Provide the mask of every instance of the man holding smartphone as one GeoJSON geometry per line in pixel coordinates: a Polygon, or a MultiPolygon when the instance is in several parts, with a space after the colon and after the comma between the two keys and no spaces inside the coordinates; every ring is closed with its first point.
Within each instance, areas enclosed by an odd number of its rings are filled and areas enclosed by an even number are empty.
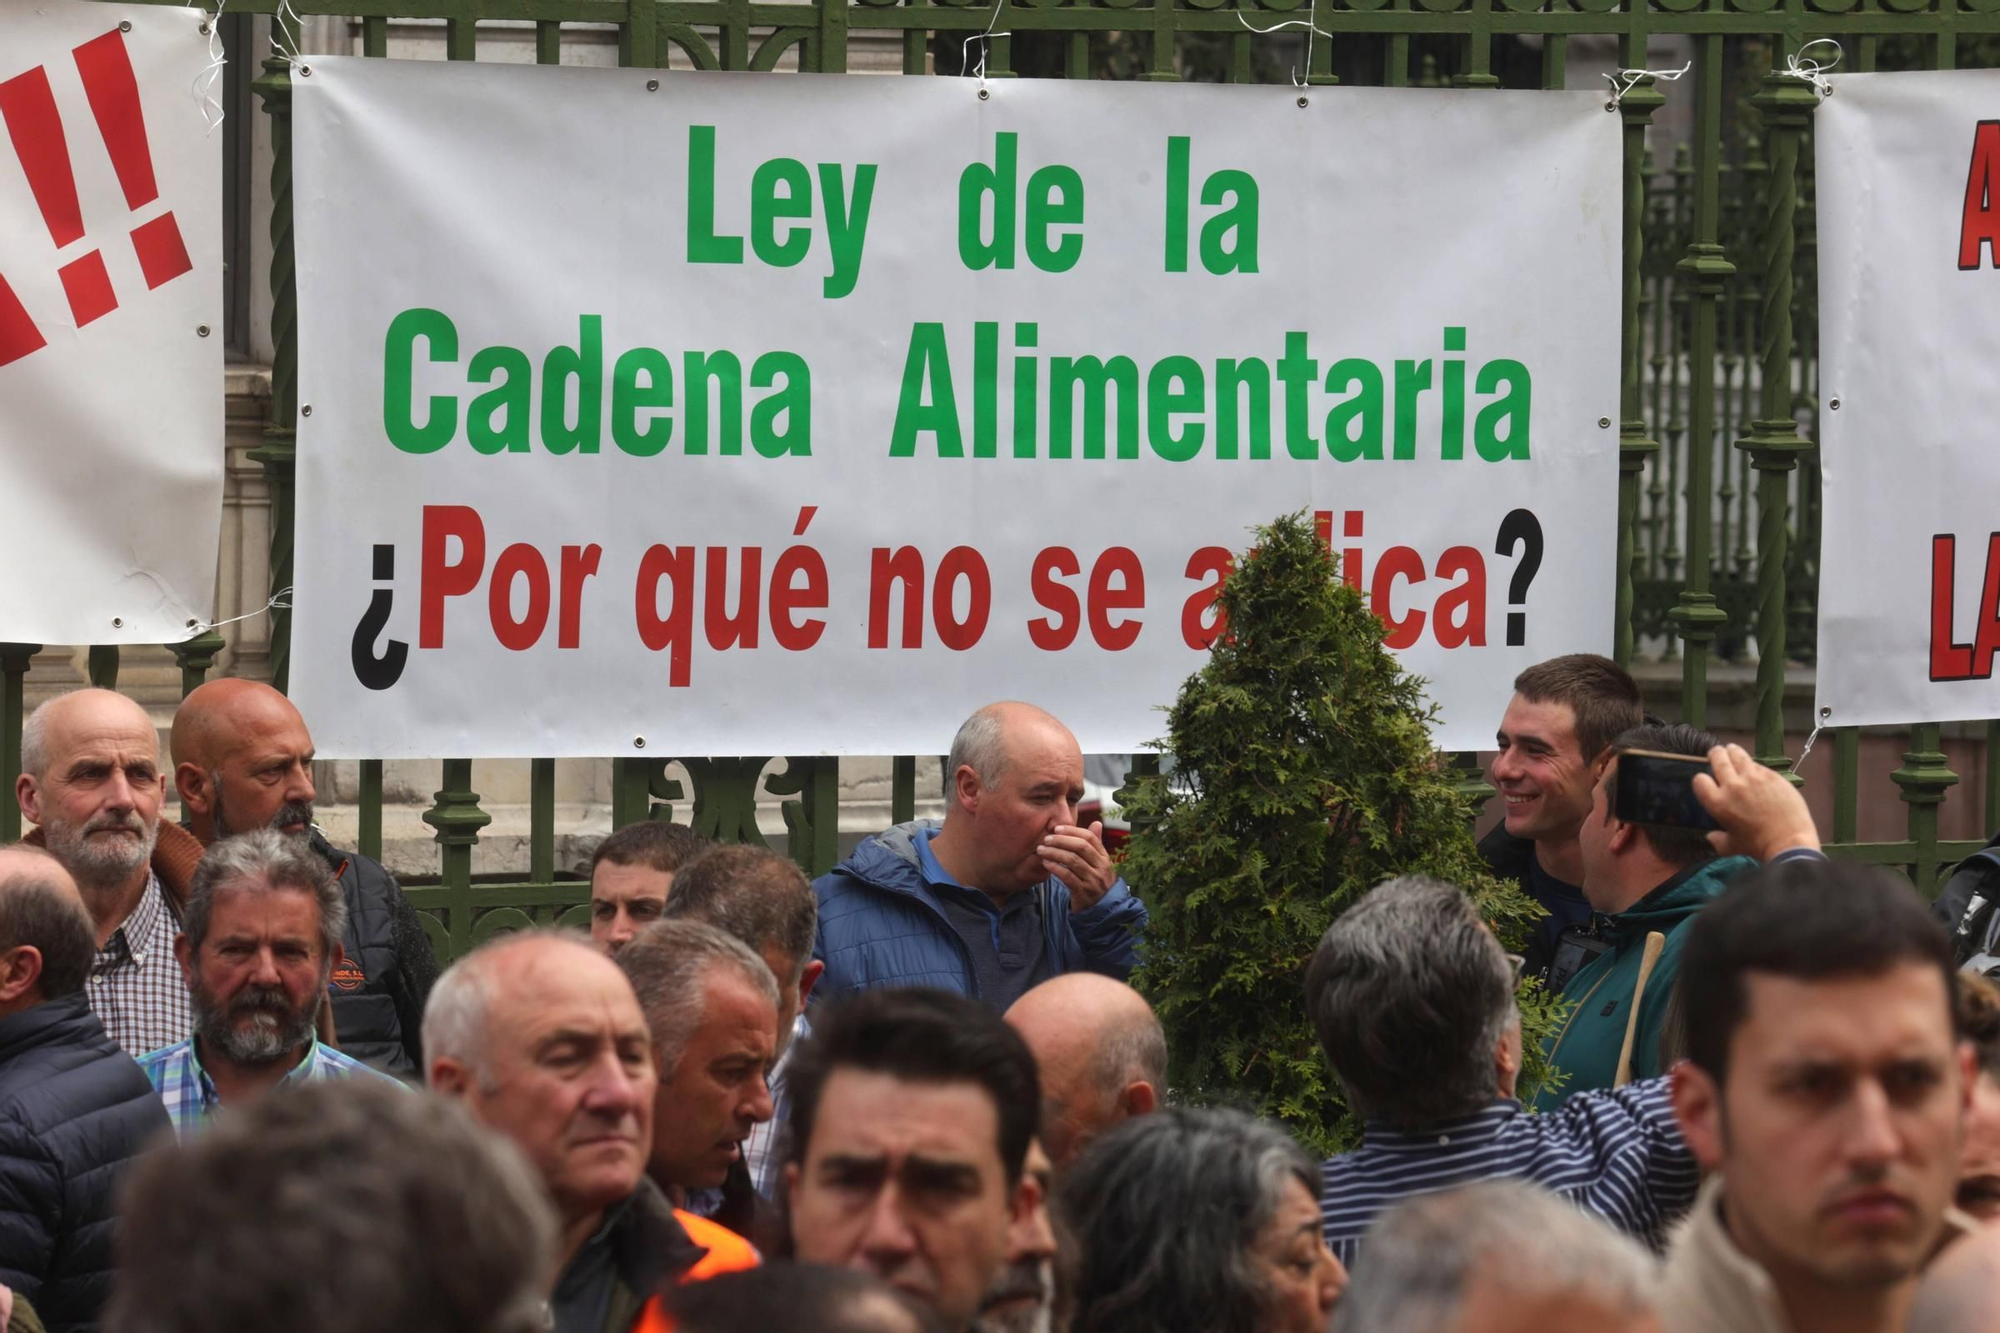
{"type": "Polygon", "coordinates": [[[1559,938],[1551,983],[1570,1003],[1570,1012],[1549,1042],[1550,1060],[1568,1076],[1562,1088],[1539,1090],[1536,1108],[1551,1110],[1573,1093],[1663,1073],[1659,1044],[1670,1008],[1682,949],[1692,920],[1737,876],[1758,864],[1747,856],[1718,857],[1706,834],[1714,824],[1691,793],[1694,774],[1708,771],[1707,756],[1719,743],[1710,733],[1682,724],[1644,724],[1621,733],[1593,793],[1590,811],[1578,831],[1584,890],[1593,914],[1588,926],[1571,928],[1559,938]],[[1653,822],[1664,815],[1679,822],[1653,822]]]}
{"type": "Polygon", "coordinates": [[[1618,736],[1579,833],[1585,892],[1595,914],[1586,931],[1566,931],[1557,948],[1558,969],[1573,951],[1588,954],[1559,987],[1572,1009],[1548,1047],[1551,1061],[1568,1076],[1561,1089],[1541,1089],[1535,1105],[1551,1110],[1575,1092],[1657,1076],[1672,1062],[1662,1056],[1662,1040],[1672,1025],[1681,952],[1695,917],[1738,878],[1764,862],[1818,853],[1818,836],[1803,798],[1784,776],[1763,768],[1738,746],[1721,746],[1711,734],[1686,725],[1646,724],[1618,736]],[[1705,802],[1695,790],[1699,774],[1715,784],[1705,802]]]}

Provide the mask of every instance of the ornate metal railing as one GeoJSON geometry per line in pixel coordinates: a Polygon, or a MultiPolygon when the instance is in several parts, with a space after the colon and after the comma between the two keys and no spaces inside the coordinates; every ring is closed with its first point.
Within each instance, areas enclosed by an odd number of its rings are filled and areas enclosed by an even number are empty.
{"type": "MultiPolygon", "coordinates": [[[[385,58],[393,20],[434,23],[450,60],[478,58],[483,23],[532,23],[536,59],[558,64],[566,46],[615,26],[622,65],[655,68],[848,70],[857,42],[899,49],[904,74],[959,71],[966,38],[984,38],[987,76],[1276,79],[1303,63],[1306,83],[1563,88],[1571,42],[1615,39],[1620,66],[1643,67],[1655,39],[1674,39],[1692,53],[1693,136],[1657,163],[1647,155],[1648,126],[1666,100],[1652,76],[1639,76],[1614,108],[1624,128],[1624,261],[1616,652],[1679,662],[1681,717],[1708,720],[1710,660],[1756,662],[1756,749],[1761,760],[1784,769],[1786,662],[1810,657],[1818,533],[1816,306],[1810,139],[1814,91],[1771,70],[1816,37],[1841,41],[1846,70],[1988,62],[2000,40],[2000,0],[996,0],[938,3],[747,0],[291,0],[273,21],[296,43],[299,15],[348,18],[361,53],[385,58]],[[1330,36],[1307,43],[1251,30],[1299,18],[1330,36]]],[[[472,852],[487,821],[466,759],[443,759],[441,785],[425,817],[442,849],[439,883],[412,889],[446,954],[525,921],[574,920],[583,887],[555,875],[555,761],[531,760],[531,839],[516,883],[474,882],[472,852]]],[[[838,761],[801,755],[766,783],[763,758],[686,759],[693,792],[668,779],[669,759],[612,759],[615,824],[691,799],[691,822],[715,837],[756,840],[758,788],[784,798],[791,853],[815,872],[835,857],[838,761]]],[[[269,57],[254,85],[272,124],[273,361],[270,421],[258,451],[273,491],[272,587],[290,585],[297,372],[288,64],[269,57]]],[[[1907,868],[1921,886],[1974,844],[1938,840],[1938,810],[1958,777],[1946,764],[1937,724],[1916,725],[1893,781],[1908,809],[1905,840],[1859,844],[1860,732],[1833,730],[1832,834],[1846,855],[1907,868]]],[[[0,779],[14,780],[30,645],[0,645],[0,779]]],[[[382,848],[382,765],[362,764],[360,850],[382,848]]],[[[2000,724],[1986,727],[1983,828],[2000,827],[2000,724]]],[[[223,641],[211,634],[174,647],[190,689],[211,667],[223,641]]],[[[895,761],[893,813],[906,818],[916,804],[914,760],[895,761]]],[[[290,611],[275,610],[270,644],[276,682],[287,680],[290,611]]],[[[92,680],[115,683],[117,650],[91,650],[92,680]]],[[[18,835],[19,811],[0,801],[0,839],[18,835]]],[[[272,14],[280,0],[231,0],[231,11],[272,14]]]]}

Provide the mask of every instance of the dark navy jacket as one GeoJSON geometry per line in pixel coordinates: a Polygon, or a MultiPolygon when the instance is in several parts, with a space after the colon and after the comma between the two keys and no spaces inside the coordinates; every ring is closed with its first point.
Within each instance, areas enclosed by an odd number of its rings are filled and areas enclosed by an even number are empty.
{"type": "MultiPolygon", "coordinates": [[[[914,821],[865,840],[848,859],[814,883],[820,917],[815,954],[827,967],[813,994],[815,1001],[852,991],[885,986],[920,986],[946,989],[980,999],[970,957],[942,908],[921,879],[914,842],[919,831],[938,827],[937,821],[914,821]]],[[[1147,921],[1146,909],[1121,878],[1088,912],[1071,914],[1068,887],[1052,877],[1030,891],[1040,895],[1048,958],[1055,974],[1089,970],[1124,980],[1137,964],[1137,940],[1147,921]]]]}
{"type": "Polygon", "coordinates": [[[133,1058],[110,1040],[81,992],[0,1019],[0,1281],[31,1302],[50,1333],[92,1329],[112,1286],[112,1239],[115,1193],[127,1166],[154,1137],[173,1142],[163,1103],[133,1058]]]}

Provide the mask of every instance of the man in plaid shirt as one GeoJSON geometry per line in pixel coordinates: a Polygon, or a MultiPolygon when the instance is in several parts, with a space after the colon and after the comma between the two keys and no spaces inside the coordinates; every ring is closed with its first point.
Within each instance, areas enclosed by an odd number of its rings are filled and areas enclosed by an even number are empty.
{"type": "Polygon", "coordinates": [[[328,866],[304,843],[267,829],[213,843],[195,871],[175,956],[187,978],[193,1016],[193,1036],[142,1057],[139,1064],[162,1099],[182,1139],[200,1131],[224,1107],[251,1101],[276,1088],[350,1077],[395,1081],[317,1041],[315,1022],[331,969],[340,961],[346,901],[328,866]]]}
{"type": "Polygon", "coordinates": [[[200,845],[184,830],[159,818],[166,788],[154,724],[139,704],[108,690],[84,688],[45,702],[30,715],[22,732],[22,769],[15,795],[27,819],[40,826],[28,841],[41,843],[74,877],[95,925],[97,952],[85,994],[111,1039],[135,1056],[181,1039],[189,1031],[191,1012],[185,983],[173,954],[189,874],[200,855],[200,845]]]}

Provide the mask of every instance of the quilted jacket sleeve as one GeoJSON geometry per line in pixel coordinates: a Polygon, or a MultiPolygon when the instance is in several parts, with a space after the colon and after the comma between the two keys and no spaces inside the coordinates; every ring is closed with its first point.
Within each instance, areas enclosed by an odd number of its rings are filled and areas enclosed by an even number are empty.
{"type": "Polygon", "coordinates": [[[1082,952],[1084,969],[1124,981],[1138,964],[1137,944],[1148,920],[1147,910],[1121,877],[1094,907],[1070,917],[1071,930],[1082,952]]]}
{"type": "Polygon", "coordinates": [[[61,1168],[26,1126],[15,1120],[0,1121],[0,1283],[31,1300],[37,1295],[51,1266],[63,1194],[61,1168]]]}

